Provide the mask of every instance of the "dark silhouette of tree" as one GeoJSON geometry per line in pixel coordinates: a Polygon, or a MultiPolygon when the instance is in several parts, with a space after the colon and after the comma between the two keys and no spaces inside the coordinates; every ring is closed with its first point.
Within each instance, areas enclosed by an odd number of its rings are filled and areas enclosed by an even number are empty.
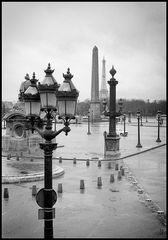
{"type": "MultiPolygon", "coordinates": [[[[162,114],[167,114],[166,100],[162,100],[156,101],[155,99],[152,103],[148,98],[146,101],[139,99],[123,99],[123,102],[122,111],[128,114],[130,111],[133,116],[136,116],[138,110],[141,111],[142,116],[156,116],[158,110],[160,110],[162,114]]],[[[91,100],[87,99],[86,100],[77,104],[77,114],[80,115],[87,115],[90,107],[90,101],[91,100]]],[[[101,100],[100,103],[100,108],[101,114],[103,111],[103,106],[102,101],[104,100],[101,100]]],[[[116,102],[116,111],[118,112],[119,110],[118,99],[116,102]]],[[[109,107],[109,101],[107,98],[107,107],[109,107]]]]}

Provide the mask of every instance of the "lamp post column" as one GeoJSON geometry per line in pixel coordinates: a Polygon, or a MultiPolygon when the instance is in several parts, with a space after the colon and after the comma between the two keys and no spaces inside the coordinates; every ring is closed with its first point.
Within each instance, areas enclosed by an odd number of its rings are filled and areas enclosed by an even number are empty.
{"type": "Polygon", "coordinates": [[[140,116],[141,118],[140,113],[138,110],[137,114],[138,124],[138,142],[136,146],[138,148],[142,147],[141,143],[140,142],[140,116]]]}
{"type": "Polygon", "coordinates": [[[93,109],[92,111],[92,125],[93,123],[93,109]]]}
{"type": "Polygon", "coordinates": [[[53,221],[52,212],[53,200],[52,196],[53,192],[52,185],[52,153],[57,147],[57,143],[52,143],[52,138],[53,138],[51,134],[52,132],[52,119],[50,111],[48,109],[47,118],[47,123],[43,136],[44,139],[46,140],[45,143],[40,143],[40,148],[44,150],[44,193],[45,191],[44,200],[44,207],[46,210],[51,212],[44,218],[44,238],[53,238],[53,221]]]}
{"type": "Polygon", "coordinates": [[[147,111],[146,114],[146,122],[148,122],[147,117],[147,111]]]}
{"type": "Polygon", "coordinates": [[[160,113],[162,112],[158,111],[157,117],[158,123],[158,136],[156,142],[161,142],[160,137],[160,113]]]}
{"type": "Polygon", "coordinates": [[[88,130],[87,134],[90,135],[91,134],[90,129],[90,112],[88,112],[88,130]]]}
{"type": "Polygon", "coordinates": [[[129,115],[128,122],[131,123],[131,112],[129,110],[128,115],[129,115]]]}
{"type": "MultiPolygon", "coordinates": [[[[48,142],[47,141],[44,143],[40,143],[40,148],[44,150],[44,189],[46,194],[44,197],[44,204],[46,209],[51,210],[53,205],[52,198],[52,151],[56,149],[57,145],[56,143],[48,142]]],[[[44,221],[44,237],[47,238],[53,238],[53,220],[51,215],[48,220],[48,218],[45,218],[44,221]]]]}
{"type": "MultiPolygon", "coordinates": [[[[120,98],[118,102],[119,107],[119,111],[120,115],[122,115],[122,109],[123,103],[123,99],[120,98]]],[[[122,122],[122,118],[121,116],[120,120],[121,124],[122,122]]]]}
{"type": "Polygon", "coordinates": [[[109,111],[110,109],[109,124],[109,132],[108,136],[115,137],[116,135],[116,120],[115,116],[116,112],[116,86],[118,82],[119,81],[108,81],[108,82],[110,86],[110,106],[109,111]]]}
{"type": "Polygon", "coordinates": [[[125,134],[125,122],[126,118],[125,113],[123,117],[124,123],[124,136],[125,134]]]}
{"type": "Polygon", "coordinates": [[[142,121],[142,112],[140,117],[141,121],[141,126],[143,126],[142,121]]]}

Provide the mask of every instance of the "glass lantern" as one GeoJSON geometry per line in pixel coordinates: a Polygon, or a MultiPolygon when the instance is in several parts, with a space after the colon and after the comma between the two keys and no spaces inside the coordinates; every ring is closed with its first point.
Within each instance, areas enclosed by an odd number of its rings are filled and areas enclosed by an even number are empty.
{"type": "Polygon", "coordinates": [[[50,64],[49,62],[48,67],[46,70],[43,71],[47,74],[46,75],[44,79],[41,84],[39,82],[38,87],[40,95],[41,103],[41,107],[44,109],[56,109],[56,90],[59,86],[56,81],[52,75],[52,73],[55,71],[50,69],[50,64]]]}
{"type": "Polygon", "coordinates": [[[40,101],[40,97],[36,83],[38,81],[35,77],[35,73],[33,73],[33,78],[29,81],[31,81],[31,84],[24,93],[23,97],[24,97],[25,106],[26,114],[27,116],[31,116],[34,115],[39,116],[40,112],[40,108],[41,104],[40,101]]]}
{"type": "Polygon", "coordinates": [[[140,118],[141,114],[140,115],[140,111],[137,111],[137,118],[140,118]]]}
{"type": "Polygon", "coordinates": [[[79,92],[75,87],[71,80],[71,78],[74,76],[70,73],[70,69],[68,67],[67,74],[63,74],[64,80],[64,81],[60,87],[59,86],[57,93],[56,91],[57,101],[57,105],[58,113],[60,117],[67,117],[71,118],[75,116],[76,112],[76,109],[77,99],[79,95],[79,92]]]}

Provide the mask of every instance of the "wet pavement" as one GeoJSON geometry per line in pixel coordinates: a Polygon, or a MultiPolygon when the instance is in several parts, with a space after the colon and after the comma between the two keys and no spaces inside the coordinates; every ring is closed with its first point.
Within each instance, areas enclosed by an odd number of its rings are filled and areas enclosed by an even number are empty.
{"type": "MultiPolygon", "coordinates": [[[[155,127],[141,126],[141,139],[142,149],[136,149],[137,139],[137,127],[132,124],[126,125],[126,129],[128,132],[128,137],[121,137],[120,142],[120,157],[125,157],[131,154],[140,152],[158,146],[162,146],[146,152],[116,161],[111,159],[111,168],[109,168],[109,161],[101,160],[101,167],[98,167],[98,161],[92,158],[104,159],[103,153],[104,149],[103,136],[103,132],[108,130],[108,123],[94,123],[91,127],[91,135],[87,135],[87,123],[77,125],[71,125],[71,131],[68,136],[61,134],[57,137],[57,142],[65,147],[57,149],[54,153],[53,169],[57,166],[63,168],[65,172],[62,176],[53,179],[53,187],[57,193],[58,183],[62,183],[63,189],[63,193],[58,195],[57,201],[55,205],[56,216],[53,221],[54,229],[54,238],[156,238],[166,238],[165,227],[164,223],[157,213],[158,210],[166,211],[166,146],[162,145],[166,143],[166,128],[161,126],[160,133],[161,143],[156,143],[157,135],[157,125],[152,123],[155,127]],[[125,174],[119,181],[118,176],[118,171],[114,169],[116,163],[125,168],[125,174]],[[102,188],[97,188],[97,179],[99,176],[102,180],[102,188]],[[80,180],[84,180],[85,186],[84,191],[80,190],[80,180]],[[86,161],[78,161],[83,158],[90,159],[90,165],[86,167],[86,161]],[[153,204],[157,205],[158,209],[151,207],[151,202],[146,202],[150,197],[153,204]],[[115,182],[110,182],[110,174],[114,174],[115,182]],[[77,164],[73,163],[73,157],[77,157],[77,164]],[[143,195],[138,192],[139,188],[143,189],[143,195]],[[62,157],[62,163],[59,162],[58,157],[62,157]],[[63,158],[72,158],[72,160],[66,160],[63,158]],[[130,181],[130,176],[135,179],[130,181]]],[[[38,209],[40,208],[37,204],[34,196],[32,196],[32,186],[36,185],[38,189],[43,188],[44,182],[40,181],[37,182],[31,182],[12,184],[3,184],[2,188],[8,187],[9,193],[9,200],[2,199],[2,238],[44,238],[44,221],[38,219],[38,209]]],[[[10,167],[11,174],[18,174],[18,168],[10,167]]],[[[4,172],[6,172],[9,166],[4,161],[4,172]]],[[[42,165],[42,160],[34,160],[37,164],[42,165]]],[[[123,124],[117,124],[117,127],[123,128],[123,124]]],[[[25,162],[30,160],[26,159],[25,162]]]]}

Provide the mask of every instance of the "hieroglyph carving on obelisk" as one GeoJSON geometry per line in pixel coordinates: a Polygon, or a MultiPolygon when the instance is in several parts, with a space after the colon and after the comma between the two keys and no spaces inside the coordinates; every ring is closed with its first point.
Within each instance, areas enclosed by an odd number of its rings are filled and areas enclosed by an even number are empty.
{"type": "Polygon", "coordinates": [[[91,88],[91,96],[90,113],[91,117],[93,121],[100,120],[100,109],[99,92],[99,74],[98,57],[98,49],[95,45],[92,51],[92,71],[91,88]]]}

